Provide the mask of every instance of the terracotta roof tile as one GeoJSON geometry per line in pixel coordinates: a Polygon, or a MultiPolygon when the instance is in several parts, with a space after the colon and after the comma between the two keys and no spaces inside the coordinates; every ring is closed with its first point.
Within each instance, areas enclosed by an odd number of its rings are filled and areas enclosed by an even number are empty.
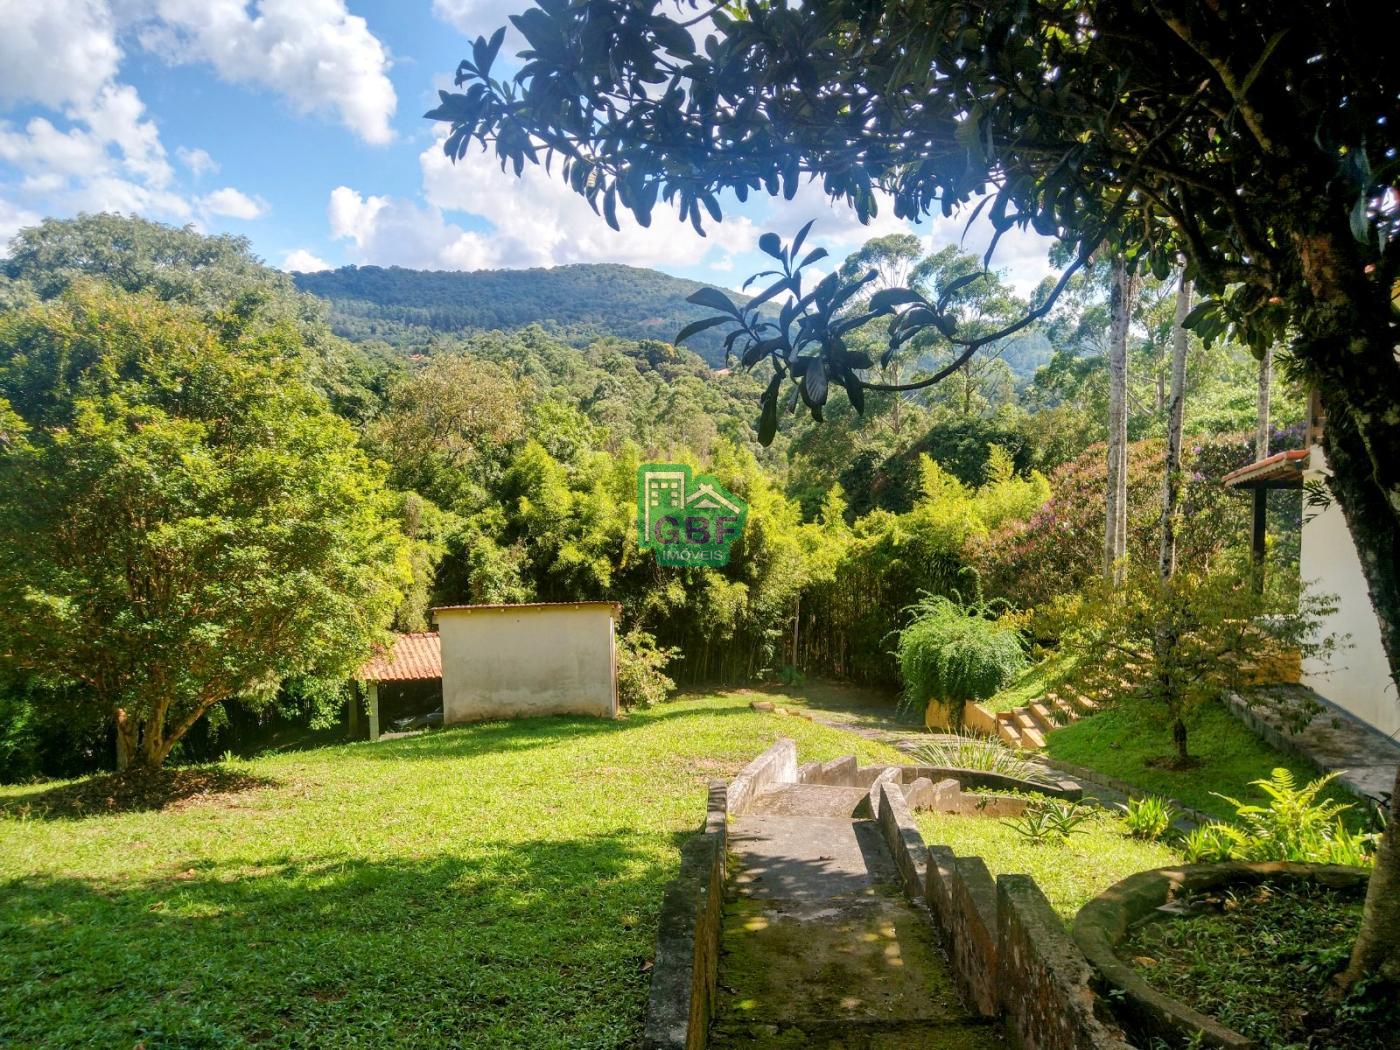
{"type": "Polygon", "coordinates": [[[440,679],[442,675],[442,665],[439,634],[431,632],[396,633],[390,650],[382,650],[360,667],[355,676],[360,681],[406,681],[440,679]]]}
{"type": "Polygon", "coordinates": [[[1230,472],[1222,478],[1222,483],[1228,487],[1241,487],[1269,482],[1300,483],[1307,464],[1309,449],[1297,449],[1278,453],[1230,472]]]}

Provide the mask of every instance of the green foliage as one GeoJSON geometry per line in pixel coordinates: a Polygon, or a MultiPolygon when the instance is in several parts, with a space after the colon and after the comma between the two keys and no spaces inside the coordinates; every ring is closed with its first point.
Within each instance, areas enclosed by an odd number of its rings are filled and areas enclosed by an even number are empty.
{"type": "MultiPolygon", "coordinates": [[[[338,333],[356,339],[380,339],[401,347],[429,345],[439,334],[521,329],[545,320],[568,341],[587,340],[599,333],[630,340],[662,340],[668,344],[687,322],[704,316],[705,311],[684,302],[701,284],[652,270],[616,264],[574,264],[545,269],[462,271],[417,271],[394,267],[360,266],[294,276],[297,287],[331,303],[330,322],[338,333]]],[[[685,341],[711,367],[724,367],[723,337],[710,330],[685,341]]]]}
{"type": "Polygon", "coordinates": [[[1132,565],[1119,582],[1098,578],[1077,595],[1063,598],[1044,619],[1062,639],[1062,648],[1078,657],[1078,686],[1101,702],[1146,701],[1152,711],[1165,707],[1180,765],[1189,763],[1185,714],[1196,706],[1241,688],[1256,669],[1293,651],[1308,658],[1332,652],[1339,644],[1334,636],[1320,634],[1319,626],[1331,600],[1307,594],[1297,603],[1255,590],[1250,574],[1227,562],[1208,572],[1180,571],[1165,581],[1149,568],[1132,565]]]}
{"type": "Polygon", "coordinates": [[[1148,795],[1130,798],[1128,802],[1120,807],[1124,810],[1123,823],[1131,836],[1152,841],[1159,841],[1171,830],[1177,811],[1170,800],[1157,796],[1148,795]]]}
{"type": "Polygon", "coordinates": [[[993,619],[986,605],[977,604],[967,607],[943,595],[927,596],[909,610],[913,618],[899,634],[898,658],[905,685],[904,701],[919,710],[934,700],[947,710],[959,722],[964,703],[991,696],[1009,682],[1027,663],[1019,625],[1004,619],[993,619]]]}
{"type": "Polygon", "coordinates": [[[999,822],[1032,845],[1063,844],[1076,834],[1087,834],[1089,830],[1087,826],[1094,818],[1095,814],[1092,806],[1076,802],[1057,799],[1043,798],[1032,802],[1020,817],[999,822]]]}
{"type": "Polygon", "coordinates": [[[1004,822],[976,814],[917,813],[915,817],[926,841],[952,848],[957,855],[981,857],[993,878],[1001,874],[1031,874],[1060,918],[1069,925],[1083,904],[1110,886],[1136,872],[1179,863],[1180,858],[1168,845],[1124,836],[1121,823],[1105,810],[1096,810],[1067,841],[1044,838],[1037,844],[1004,822]]]}
{"type": "Polygon", "coordinates": [[[22,417],[26,429],[0,449],[0,631],[8,640],[0,656],[8,671],[57,688],[74,687],[127,728],[126,746],[148,764],[159,764],[185,731],[216,703],[232,698],[263,702],[290,676],[346,677],[385,627],[407,577],[407,554],[381,477],[356,447],[350,429],[308,384],[296,331],[284,326],[247,328],[232,316],[211,327],[199,311],[79,282],[59,298],[0,317],[0,394],[22,417]]]}
{"type": "Polygon", "coordinates": [[[911,755],[921,764],[937,767],[973,770],[994,773],[1023,780],[1044,782],[1044,769],[995,740],[981,737],[952,734],[941,739],[920,744],[911,751],[911,755]]]}
{"type": "MultiPolygon", "coordinates": [[[[1114,705],[1048,734],[1046,752],[1048,759],[1080,765],[1129,784],[1138,792],[1172,798],[1189,807],[1223,820],[1233,816],[1234,811],[1216,792],[1243,798],[1250,790],[1250,781],[1269,777],[1273,768],[1285,767],[1304,780],[1312,774],[1306,762],[1274,749],[1247,727],[1220,702],[1208,702],[1186,713],[1185,718],[1197,766],[1185,770],[1155,761],[1164,751],[1163,726],[1169,718],[1165,705],[1148,699],[1114,705]]],[[[1347,797],[1339,788],[1326,788],[1324,795],[1346,802],[1347,797]]]]}
{"type": "Polygon", "coordinates": [[[289,276],[260,263],[245,237],[200,235],[193,227],[177,228],[141,218],[104,213],[68,219],[47,219],[37,226],[20,231],[10,244],[8,258],[0,262],[0,273],[44,300],[59,296],[76,283],[96,280],[120,289],[191,307],[212,323],[236,322],[245,332],[280,326],[295,328],[300,337],[297,347],[309,381],[327,395],[336,411],[359,423],[372,416],[383,390],[397,366],[392,358],[371,348],[355,346],[333,336],[325,324],[325,304],[298,292],[289,276]]]}
{"type": "Polygon", "coordinates": [[[618,693],[619,703],[624,709],[647,708],[664,701],[675,686],[675,682],[664,673],[666,666],[679,655],[679,650],[674,648],[667,649],[658,647],[654,636],[644,631],[634,628],[616,639],[618,693]]]}
{"type": "Polygon", "coordinates": [[[1134,925],[1121,945],[1121,956],[1132,961],[1138,975],[1163,993],[1185,1002],[1247,1037],[1253,1045],[1284,1050],[1299,1048],[1393,1048],[1400,1019],[1400,1000],[1380,982],[1367,982],[1343,995],[1334,981],[1361,924],[1362,904],[1360,891],[1340,891],[1320,881],[1278,880],[1181,898],[1187,914],[1134,925]]]}
{"type": "Polygon", "coordinates": [[[1218,795],[1235,809],[1234,822],[1212,824],[1189,846],[1192,856],[1199,860],[1288,861],[1359,865],[1373,864],[1377,834],[1351,832],[1340,818],[1353,806],[1321,796],[1324,790],[1337,774],[1328,774],[1299,787],[1292,771],[1277,767],[1268,778],[1250,781],[1266,797],[1267,805],[1249,804],[1223,794],[1218,795]]]}
{"type": "Polygon", "coordinates": [[[1210,863],[1228,860],[1230,853],[1230,839],[1224,832],[1224,824],[1212,822],[1194,827],[1183,836],[1181,844],[1183,859],[1188,863],[1210,863]]]}

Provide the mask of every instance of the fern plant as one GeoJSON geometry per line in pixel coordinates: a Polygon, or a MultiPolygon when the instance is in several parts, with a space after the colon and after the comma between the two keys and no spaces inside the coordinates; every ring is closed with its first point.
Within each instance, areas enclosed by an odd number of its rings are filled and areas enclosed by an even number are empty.
{"type": "Polygon", "coordinates": [[[933,700],[945,709],[954,725],[961,724],[963,706],[968,702],[992,697],[1026,667],[1027,659],[1020,625],[1005,615],[998,616],[993,606],[980,600],[966,605],[945,595],[926,595],[907,611],[912,619],[899,636],[897,655],[905,684],[904,703],[919,710],[933,700]]]}
{"type": "Polygon", "coordinates": [[[1291,771],[1278,767],[1269,778],[1251,782],[1268,797],[1268,805],[1247,804],[1224,795],[1217,795],[1236,808],[1237,823],[1212,823],[1196,829],[1184,837],[1183,856],[1190,863],[1231,860],[1250,861],[1293,861],[1368,866],[1373,862],[1379,835],[1372,832],[1352,832],[1343,823],[1340,815],[1352,808],[1349,804],[1318,798],[1325,787],[1337,776],[1335,772],[1299,787],[1291,771]]]}

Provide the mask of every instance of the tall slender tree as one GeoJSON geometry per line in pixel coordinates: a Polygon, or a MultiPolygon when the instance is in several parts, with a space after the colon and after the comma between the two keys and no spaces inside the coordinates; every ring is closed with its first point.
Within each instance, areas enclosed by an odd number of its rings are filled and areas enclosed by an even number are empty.
{"type": "Polygon", "coordinates": [[[1262,460],[1270,454],[1270,437],[1271,391],[1273,375],[1273,345],[1265,347],[1259,361],[1258,383],[1256,440],[1256,458],[1262,460]]]}
{"type": "Polygon", "coordinates": [[[1111,262],[1110,283],[1110,330],[1107,350],[1109,383],[1108,461],[1104,561],[1104,574],[1120,581],[1127,548],[1127,426],[1128,338],[1135,291],[1135,279],[1122,254],[1115,254],[1111,262]]]}

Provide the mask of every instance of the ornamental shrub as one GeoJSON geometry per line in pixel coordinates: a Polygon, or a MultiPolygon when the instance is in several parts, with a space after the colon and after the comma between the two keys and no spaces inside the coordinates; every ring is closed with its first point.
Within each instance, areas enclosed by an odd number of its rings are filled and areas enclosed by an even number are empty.
{"type": "Polygon", "coordinates": [[[625,709],[650,707],[666,699],[676,683],[664,673],[664,669],[679,653],[679,649],[658,647],[652,634],[634,627],[617,639],[617,670],[619,703],[625,709]]]}
{"type": "Polygon", "coordinates": [[[980,603],[967,607],[944,595],[927,595],[910,610],[914,618],[900,634],[897,654],[905,688],[905,703],[920,710],[932,699],[947,710],[954,724],[960,723],[965,702],[989,698],[1010,682],[1026,665],[1027,659],[1019,625],[1007,617],[994,618],[986,604],[980,603]]]}

